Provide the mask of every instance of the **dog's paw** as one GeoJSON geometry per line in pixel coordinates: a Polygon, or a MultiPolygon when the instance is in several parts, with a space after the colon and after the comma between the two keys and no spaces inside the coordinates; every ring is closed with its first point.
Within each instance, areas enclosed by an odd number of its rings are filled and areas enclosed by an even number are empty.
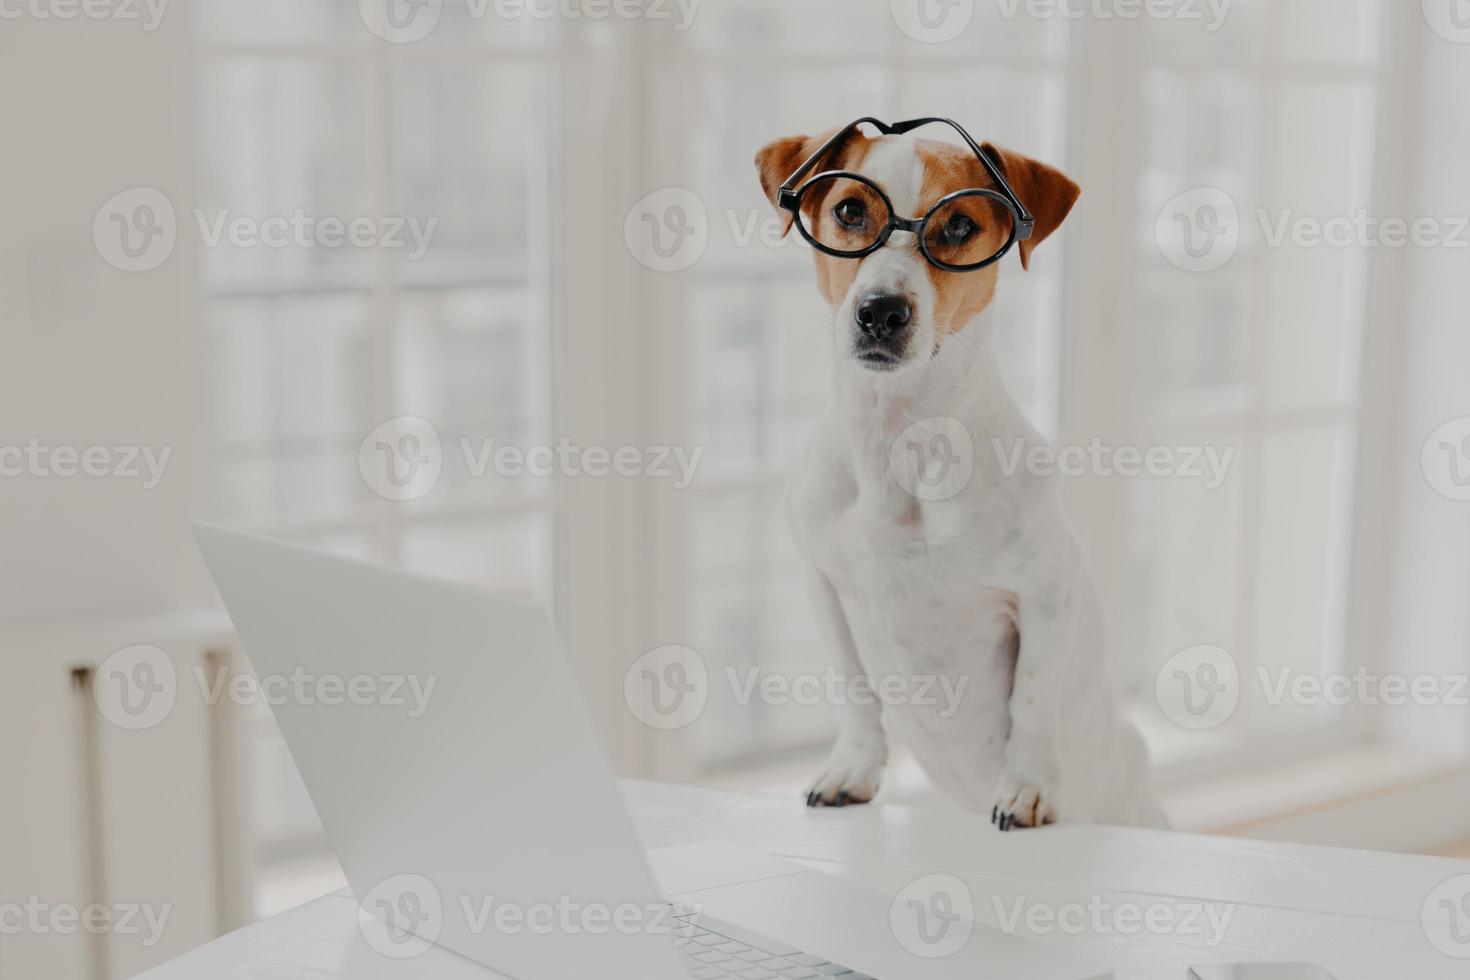
{"type": "Polygon", "coordinates": [[[1025,828],[1038,827],[1056,822],[1057,814],[1050,791],[1031,783],[1020,781],[1008,775],[1003,777],[998,788],[991,816],[992,824],[1001,831],[1008,831],[1014,828],[1025,828]]]}
{"type": "Polygon", "coordinates": [[[826,769],[817,779],[807,794],[806,803],[808,807],[836,806],[869,803],[876,794],[880,784],[884,761],[882,751],[862,750],[840,747],[834,751],[826,769]]]}

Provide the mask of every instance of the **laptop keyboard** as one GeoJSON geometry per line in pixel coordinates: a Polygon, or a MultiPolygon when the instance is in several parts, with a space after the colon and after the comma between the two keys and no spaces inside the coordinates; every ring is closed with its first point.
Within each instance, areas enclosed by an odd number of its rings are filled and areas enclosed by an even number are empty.
{"type": "Polygon", "coordinates": [[[692,977],[696,980],[723,980],[728,977],[743,980],[823,980],[833,977],[843,980],[875,980],[870,976],[689,910],[676,907],[673,914],[680,924],[676,934],[676,944],[685,955],[692,977]]]}

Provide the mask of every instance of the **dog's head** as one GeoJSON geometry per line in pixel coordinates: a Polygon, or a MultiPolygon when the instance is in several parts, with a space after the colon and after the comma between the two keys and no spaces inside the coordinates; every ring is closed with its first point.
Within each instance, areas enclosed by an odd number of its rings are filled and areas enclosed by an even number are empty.
{"type": "MultiPolygon", "coordinates": [[[[883,246],[861,258],[836,257],[813,248],[819,290],[835,311],[837,353],[875,371],[892,371],[928,361],[951,334],[961,329],[993,301],[998,277],[998,263],[973,271],[947,271],[926,261],[914,233],[895,229],[883,246]]],[[[814,171],[847,170],[871,179],[885,193],[897,217],[920,218],[949,194],[969,188],[996,188],[985,166],[967,147],[900,135],[870,137],[856,129],[820,161],[814,171]]],[[[1035,220],[1033,237],[1016,245],[1023,268],[1028,267],[1033,248],[1059,227],[1081,192],[1077,185],[1057,169],[986,143],[984,148],[1035,220]]],[[[1002,247],[1009,233],[1010,217],[1002,203],[983,197],[969,197],[944,216],[947,233],[965,237],[975,254],[990,254],[1002,247]]],[[[829,182],[821,192],[802,196],[803,227],[815,231],[851,227],[871,205],[857,182],[829,182]]],[[[759,150],[755,160],[765,194],[777,206],[780,185],[836,132],[815,136],[794,136],[776,140],[759,150]]],[[[792,215],[782,210],[783,234],[791,231],[792,215]]]]}

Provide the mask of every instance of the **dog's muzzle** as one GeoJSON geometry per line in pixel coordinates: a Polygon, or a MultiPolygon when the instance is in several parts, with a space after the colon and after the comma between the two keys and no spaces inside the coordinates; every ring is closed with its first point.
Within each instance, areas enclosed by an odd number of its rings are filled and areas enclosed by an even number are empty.
{"type": "Polygon", "coordinates": [[[890,368],[900,361],[907,345],[913,314],[912,303],[908,297],[899,293],[882,292],[868,294],[857,303],[854,312],[854,322],[857,332],[854,347],[855,356],[867,366],[882,370],[890,368]]]}

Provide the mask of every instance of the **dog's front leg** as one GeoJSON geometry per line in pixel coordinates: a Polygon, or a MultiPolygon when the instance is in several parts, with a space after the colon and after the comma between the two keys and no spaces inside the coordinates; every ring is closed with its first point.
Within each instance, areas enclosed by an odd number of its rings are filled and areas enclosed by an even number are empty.
{"type": "MultiPolygon", "coordinates": [[[[869,802],[877,792],[887,755],[886,741],[881,718],[881,703],[874,697],[848,700],[838,706],[839,716],[838,736],[827,765],[806,795],[807,806],[842,806],[869,802]]],[[[811,576],[813,598],[818,614],[839,651],[839,671],[850,680],[866,677],[840,600],[827,577],[812,569],[811,576]]]]}
{"type": "Polygon", "coordinates": [[[996,792],[991,822],[1002,831],[1018,827],[1037,827],[1057,821],[1056,790],[1060,769],[1057,740],[1062,702],[1063,682],[1075,650],[1076,594],[1066,581],[1050,581],[1018,593],[1019,652],[1009,706],[1011,724],[1002,774],[996,792]]]}

